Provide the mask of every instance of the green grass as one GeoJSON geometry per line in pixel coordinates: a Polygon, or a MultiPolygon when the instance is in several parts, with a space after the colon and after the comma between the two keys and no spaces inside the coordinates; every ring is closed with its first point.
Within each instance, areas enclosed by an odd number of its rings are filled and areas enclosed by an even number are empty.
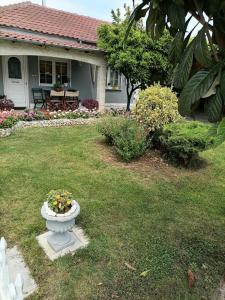
{"type": "Polygon", "coordinates": [[[0,164],[1,168],[0,185],[0,235],[5,236],[10,246],[18,245],[40,289],[30,299],[60,299],[64,300],[111,299],[118,295],[120,299],[151,299],[156,300],[171,299],[210,299],[224,273],[225,263],[225,206],[224,202],[225,180],[225,144],[214,150],[207,151],[203,155],[208,161],[208,165],[203,169],[196,171],[177,170],[169,166],[166,173],[163,168],[157,170],[152,166],[141,166],[142,170],[129,168],[121,163],[115,163],[105,160],[108,150],[101,145],[101,138],[92,125],[87,127],[30,129],[18,131],[8,138],[0,140],[0,164]],[[81,250],[74,256],[67,256],[51,263],[37,244],[36,236],[45,231],[45,223],[40,214],[40,208],[49,190],[63,188],[73,192],[81,206],[81,213],[77,223],[85,230],[91,241],[88,248],[81,250]],[[195,286],[191,291],[188,287],[187,272],[189,268],[195,272],[197,278],[195,286]],[[137,271],[131,271],[126,267],[125,262],[135,267],[137,271]],[[140,273],[149,269],[148,277],[141,277],[140,273]]]}

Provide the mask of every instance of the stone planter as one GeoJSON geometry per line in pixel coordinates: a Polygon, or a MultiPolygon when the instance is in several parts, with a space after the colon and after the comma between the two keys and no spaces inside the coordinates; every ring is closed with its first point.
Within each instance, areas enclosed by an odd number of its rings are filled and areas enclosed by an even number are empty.
{"type": "Polygon", "coordinates": [[[52,249],[56,252],[58,252],[69,247],[75,243],[75,239],[73,233],[69,232],[73,227],[75,224],[75,218],[79,215],[80,211],[80,207],[78,203],[74,200],[71,208],[70,211],[64,214],[57,214],[48,208],[48,205],[46,201],[44,204],[41,210],[42,217],[46,220],[46,225],[47,229],[52,232],[48,236],[47,240],[52,249]]]}

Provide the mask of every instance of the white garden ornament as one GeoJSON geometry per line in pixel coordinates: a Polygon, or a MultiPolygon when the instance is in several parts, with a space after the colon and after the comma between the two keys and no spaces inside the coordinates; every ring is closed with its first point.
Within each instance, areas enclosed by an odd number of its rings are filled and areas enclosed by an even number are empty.
{"type": "Polygon", "coordinates": [[[10,280],[9,271],[6,253],[7,245],[7,244],[4,238],[2,237],[0,241],[0,300],[22,300],[23,298],[23,291],[22,293],[23,283],[22,278],[20,274],[18,274],[15,283],[11,283],[10,280]]]}

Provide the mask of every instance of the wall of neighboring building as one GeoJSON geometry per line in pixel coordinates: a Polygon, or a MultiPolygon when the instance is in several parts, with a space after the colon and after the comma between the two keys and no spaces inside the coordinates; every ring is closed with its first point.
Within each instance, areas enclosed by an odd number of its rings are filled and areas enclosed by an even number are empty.
{"type": "Polygon", "coordinates": [[[0,95],[3,95],[4,93],[3,79],[3,75],[2,62],[2,58],[0,55],[0,95]]]}

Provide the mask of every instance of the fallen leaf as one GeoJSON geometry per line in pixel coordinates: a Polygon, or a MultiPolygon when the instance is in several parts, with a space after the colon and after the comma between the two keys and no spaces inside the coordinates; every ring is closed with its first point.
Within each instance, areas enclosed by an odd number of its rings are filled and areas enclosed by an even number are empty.
{"type": "Polygon", "coordinates": [[[102,286],[104,284],[101,282],[96,285],[98,286],[102,286]]]}
{"type": "Polygon", "coordinates": [[[119,298],[118,294],[114,293],[112,295],[112,299],[119,299],[119,298]]]}
{"type": "Polygon", "coordinates": [[[136,271],[136,268],[135,268],[128,263],[124,262],[126,263],[124,263],[127,268],[133,271],[136,271]]]}
{"type": "Polygon", "coordinates": [[[147,277],[150,271],[151,270],[147,270],[143,272],[139,275],[142,277],[147,277]]]}
{"type": "Polygon", "coordinates": [[[194,285],[196,280],[195,275],[191,270],[188,270],[188,280],[189,288],[191,289],[194,285]]]}

